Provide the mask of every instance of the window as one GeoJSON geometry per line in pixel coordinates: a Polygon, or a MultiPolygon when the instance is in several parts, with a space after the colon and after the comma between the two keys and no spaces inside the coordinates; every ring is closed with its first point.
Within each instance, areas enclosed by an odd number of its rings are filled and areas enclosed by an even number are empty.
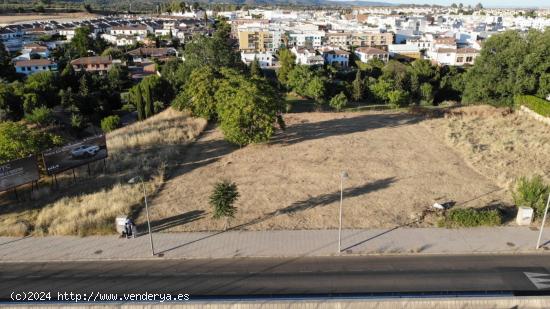
{"type": "Polygon", "coordinates": [[[458,57],[456,61],[460,63],[463,62],[463,57],[458,57]]]}
{"type": "Polygon", "coordinates": [[[472,62],[473,61],[473,57],[472,56],[468,56],[467,58],[466,56],[466,62],[472,62]]]}

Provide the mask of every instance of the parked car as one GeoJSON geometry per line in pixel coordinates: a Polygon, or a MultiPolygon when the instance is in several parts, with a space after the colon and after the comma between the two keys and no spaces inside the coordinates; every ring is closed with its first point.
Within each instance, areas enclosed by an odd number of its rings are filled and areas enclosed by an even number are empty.
{"type": "Polygon", "coordinates": [[[78,159],[83,158],[92,157],[96,155],[99,151],[100,147],[96,145],[82,145],[78,147],[72,150],[71,149],[71,154],[72,158],[78,159]]]}

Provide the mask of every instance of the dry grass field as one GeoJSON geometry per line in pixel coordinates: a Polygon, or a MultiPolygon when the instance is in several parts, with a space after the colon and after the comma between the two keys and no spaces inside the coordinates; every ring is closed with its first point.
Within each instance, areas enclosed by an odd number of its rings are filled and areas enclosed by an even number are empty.
{"type": "Polygon", "coordinates": [[[487,106],[471,106],[453,110],[444,118],[436,119],[424,122],[431,131],[463,156],[468,164],[497,183],[500,187],[509,188],[518,177],[539,174],[546,178],[550,183],[550,126],[534,120],[526,115],[506,109],[487,106]]]}
{"type": "Polygon", "coordinates": [[[81,12],[77,12],[73,13],[64,13],[50,14],[52,13],[44,14],[20,14],[0,15],[0,25],[4,25],[22,23],[34,21],[47,20],[54,20],[60,22],[69,22],[71,21],[98,17],[99,15],[89,13],[81,12]]]}
{"type": "Polygon", "coordinates": [[[202,119],[192,118],[182,113],[169,109],[148,119],[114,131],[107,135],[107,143],[109,154],[105,172],[103,162],[93,164],[92,177],[87,176],[86,167],[78,168],[77,183],[73,184],[72,174],[68,172],[58,175],[61,188],[53,189],[44,183],[39,191],[35,191],[29,199],[25,195],[22,201],[2,206],[0,210],[0,235],[24,235],[31,232],[36,235],[75,235],[110,234],[114,232],[114,218],[118,215],[130,214],[141,210],[143,197],[140,184],[127,184],[128,180],[137,175],[144,176],[148,193],[152,195],[162,186],[166,170],[172,169],[184,154],[189,144],[206,127],[206,121],[202,119]]]}
{"type": "MultiPolygon", "coordinates": [[[[490,178],[476,171],[464,159],[459,149],[447,145],[437,131],[445,128],[450,119],[427,120],[423,117],[396,112],[371,112],[367,113],[306,113],[285,115],[288,128],[286,132],[278,134],[270,144],[248,146],[240,149],[225,142],[217,129],[205,131],[186,153],[181,167],[174,171],[151,203],[152,219],[157,230],[176,231],[195,231],[220,230],[226,228],[226,221],[213,219],[208,199],[215,182],[226,179],[236,182],[241,196],[237,204],[237,216],[228,223],[231,227],[254,230],[279,229],[313,229],[336,228],[338,224],[338,208],[340,196],[340,171],[347,170],[351,179],[344,181],[344,227],[351,228],[393,227],[408,224],[415,226],[426,226],[435,224],[428,217],[423,221],[425,211],[435,202],[452,202],[458,207],[481,207],[489,205],[506,205],[510,203],[510,194],[490,178]]],[[[144,222],[143,213],[138,220],[144,222]]]]}

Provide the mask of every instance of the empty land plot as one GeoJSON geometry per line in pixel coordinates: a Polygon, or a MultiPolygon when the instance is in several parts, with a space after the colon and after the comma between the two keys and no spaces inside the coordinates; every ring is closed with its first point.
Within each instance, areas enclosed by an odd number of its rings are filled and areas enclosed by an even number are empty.
{"type": "Polygon", "coordinates": [[[456,109],[447,114],[446,118],[433,119],[424,123],[433,133],[459,152],[466,160],[474,168],[495,181],[502,187],[510,188],[518,177],[538,174],[550,181],[550,126],[535,120],[527,115],[506,109],[487,106],[470,106],[456,109]]]}
{"type": "MultiPolygon", "coordinates": [[[[221,133],[216,129],[206,130],[185,155],[183,165],[175,171],[151,203],[151,215],[157,230],[180,231],[222,230],[227,221],[213,219],[208,200],[214,183],[225,178],[237,183],[240,194],[235,218],[229,222],[232,227],[254,230],[287,229],[313,229],[336,228],[338,224],[338,206],[340,198],[340,171],[347,170],[351,179],[344,181],[344,228],[393,227],[417,221],[423,211],[435,202],[455,201],[458,205],[481,207],[495,202],[508,203],[508,194],[494,182],[469,167],[455,150],[447,145],[422,123],[425,119],[403,113],[383,112],[363,113],[307,113],[286,115],[287,131],[276,135],[270,144],[249,146],[240,149],[225,142],[221,133]]],[[[143,214],[138,221],[145,220],[143,214]]],[[[416,225],[430,225],[425,222],[416,225]]]]}
{"type": "Polygon", "coordinates": [[[22,23],[36,21],[45,20],[49,20],[61,22],[68,22],[86,19],[96,18],[100,16],[96,14],[81,12],[77,12],[73,13],[59,13],[37,14],[20,14],[0,15],[0,25],[5,25],[22,23]]]}
{"type": "MultiPolygon", "coordinates": [[[[109,155],[105,172],[102,162],[92,164],[92,176],[87,176],[85,167],[77,168],[77,178],[74,184],[70,171],[57,176],[61,188],[53,189],[45,183],[29,197],[28,193],[23,194],[19,202],[10,200],[8,205],[0,206],[0,236],[19,236],[31,233],[41,235],[75,235],[114,234],[114,218],[119,215],[130,215],[134,212],[139,212],[143,204],[143,196],[141,184],[127,184],[128,180],[136,175],[143,176],[148,193],[153,194],[163,184],[165,172],[170,170],[178,163],[191,142],[204,128],[207,122],[203,119],[194,118],[172,109],[168,109],[150,118],[116,130],[107,134],[107,144],[109,155]]],[[[2,199],[10,199],[10,195],[4,194],[2,199]]]]}

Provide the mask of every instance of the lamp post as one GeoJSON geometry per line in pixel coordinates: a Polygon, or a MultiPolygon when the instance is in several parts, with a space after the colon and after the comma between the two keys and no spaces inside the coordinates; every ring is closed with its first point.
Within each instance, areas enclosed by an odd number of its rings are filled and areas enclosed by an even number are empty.
{"type": "Polygon", "coordinates": [[[536,247],[537,251],[539,249],[542,236],[543,230],[547,215],[549,206],[550,204],[550,194],[549,194],[545,210],[542,222],[536,247]]]}
{"type": "Polygon", "coordinates": [[[348,179],[349,177],[348,173],[345,171],[341,171],[340,176],[341,183],[340,184],[340,192],[341,190],[340,198],[339,217],[339,223],[338,242],[338,254],[342,253],[341,252],[341,242],[342,222],[342,214],[343,194],[343,181],[344,179],[348,179]]]}
{"type": "Polygon", "coordinates": [[[151,251],[153,256],[155,255],[152,235],[150,222],[148,206],[146,192],[145,184],[142,177],[141,176],[137,176],[135,177],[134,177],[128,181],[129,184],[133,184],[137,182],[138,180],[141,181],[142,186],[143,190],[145,206],[146,210],[146,215],[148,227],[148,232],[150,237],[150,241],[151,251]]]}

